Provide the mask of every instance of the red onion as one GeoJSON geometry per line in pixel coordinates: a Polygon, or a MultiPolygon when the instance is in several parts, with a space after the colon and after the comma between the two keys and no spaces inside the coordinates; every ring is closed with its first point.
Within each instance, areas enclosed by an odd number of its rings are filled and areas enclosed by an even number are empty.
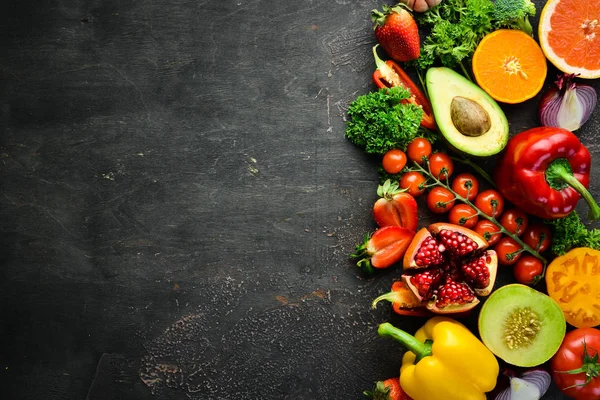
{"type": "Polygon", "coordinates": [[[550,386],[551,378],[550,374],[547,371],[539,369],[533,369],[525,372],[518,376],[509,376],[510,380],[510,386],[498,393],[494,400],[539,400],[546,392],[550,386]]]}
{"type": "Polygon", "coordinates": [[[545,93],[540,102],[539,111],[540,122],[544,126],[560,127],[572,131],[579,129],[589,118],[597,103],[597,95],[595,89],[590,86],[573,82],[577,74],[564,74],[558,76],[558,80],[554,83],[557,85],[545,93]]]}

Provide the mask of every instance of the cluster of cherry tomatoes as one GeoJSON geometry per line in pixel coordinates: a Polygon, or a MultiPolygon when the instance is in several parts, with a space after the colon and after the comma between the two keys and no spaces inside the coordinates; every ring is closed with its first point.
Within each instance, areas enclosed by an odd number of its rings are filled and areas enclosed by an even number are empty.
{"type": "Polygon", "coordinates": [[[467,172],[458,173],[454,176],[454,162],[445,152],[434,152],[431,143],[425,138],[416,138],[407,147],[406,152],[398,149],[389,150],[382,158],[382,167],[388,174],[398,174],[404,171],[399,179],[399,186],[415,197],[424,195],[427,207],[432,214],[446,214],[448,222],[471,229],[483,236],[497,253],[499,265],[513,266],[514,277],[519,283],[534,284],[542,275],[545,267],[542,259],[525,250],[519,240],[539,255],[549,248],[551,241],[551,232],[547,225],[542,222],[534,221],[523,211],[514,207],[505,209],[505,201],[501,193],[492,188],[480,191],[480,183],[476,176],[467,172]],[[405,167],[409,161],[420,165],[438,180],[432,180],[421,171],[405,167]]]}

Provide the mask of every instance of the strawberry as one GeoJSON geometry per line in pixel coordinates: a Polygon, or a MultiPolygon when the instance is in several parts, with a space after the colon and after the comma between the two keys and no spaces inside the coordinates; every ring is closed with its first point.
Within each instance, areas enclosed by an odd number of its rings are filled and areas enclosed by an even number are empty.
{"type": "Polygon", "coordinates": [[[390,378],[384,381],[377,381],[374,388],[371,392],[364,392],[364,394],[371,398],[375,400],[413,400],[405,393],[400,386],[399,380],[398,376],[393,378],[390,378]]]}
{"type": "Polygon", "coordinates": [[[400,226],[414,232],[418,226],[418,205],[414,197],[405,190],[399,188],[397,183],[392,183],[388,178],[384,183],[378,187],[377,193],[380,197],[375,203],[373,209],[374,218],[379,227],[390,226],[400,226]]]}
{"type": "Polygon", "coordinates": [[[377,230],[372,234],[367,234],[363,243],[356,246],[355,252],[349,256],[361,259],[356,264],[367,273],[372,273],[374,268],[386,268],[400,261],[401,261],[415,234],[414,232],[402,227],[396,226],[385,226],[377,230]]]}
{"type": "Polygon", "coordinates": [[[374,25],[375,35],[380,45],[391,58],[399,62],[404,62],[416,59],[420,56],[420,40],[417,23],[408,9],[404,5],[400,4],[393,7],[383,6],[383,12],[376,10],[372,10],[372,18],[374,25]]]}

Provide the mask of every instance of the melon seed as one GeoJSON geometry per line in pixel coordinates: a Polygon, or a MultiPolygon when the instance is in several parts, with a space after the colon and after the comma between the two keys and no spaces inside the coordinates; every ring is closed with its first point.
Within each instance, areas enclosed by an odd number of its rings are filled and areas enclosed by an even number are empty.
{"type": "Polygon", "coordinates": [[[508,348],[512,350],[526,347],[532,344],[533,341],[541,329],[541,324],[539,316],[528,307],[524,308],[519,308],[513,311],[513,313],[508,316],[504,322],[504,340],[508,348]]]}
{"type": "Polygon", "coordinates": [[[490,117],[486,110],[479,104],[471,99],[460,96],[455,96],[452,100],[450,106],[450,112],[452,121],[457,130],[464,135],[474,137],[480,136],[487,132],[491,127],[491,122],[490,117]]]}

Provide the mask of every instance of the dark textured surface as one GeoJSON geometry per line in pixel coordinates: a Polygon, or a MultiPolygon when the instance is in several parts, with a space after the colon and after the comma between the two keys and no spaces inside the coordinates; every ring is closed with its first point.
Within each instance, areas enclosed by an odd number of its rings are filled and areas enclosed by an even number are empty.
{"type": "MultiPolygon", "coordinates": [[[[388,319],[412,331],[424,321],[395,318],[386,305],[371,311],[369,301],[389,288],[399,270],[385,271],[370,280],[360,276],[347,255],[374,225],[369,210],[376,196],[377,162],[344,139],[344,112],[352,99],[372,89],[372,34],[369,13],[380,2],[348,0],[259,1],[57,0],[4,2],[0,11],[1,184],[0,363],[4,398],[13,399],[333,399],[359,398],[372,382],[398,373],[400,349],[395,343],[376,337],[375,326],[388,319]]],[[[505,107],[514,133],[535,125],[538,97],[520,106],[505,107]]],[[[598,170],[599,113],[578,134],[594,154],[593,169],[598,170]]],[[[591,191],[598,198],[599,180],[594,178],[591,191]]]]}

